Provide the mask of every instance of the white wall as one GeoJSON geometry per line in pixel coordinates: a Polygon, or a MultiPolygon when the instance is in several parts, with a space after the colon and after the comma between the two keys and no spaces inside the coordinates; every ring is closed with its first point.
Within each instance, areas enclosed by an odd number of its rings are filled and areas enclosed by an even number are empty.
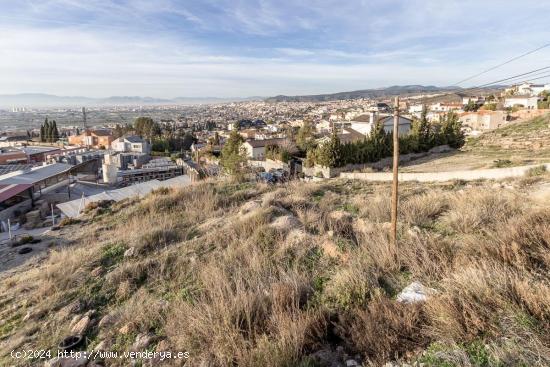
{"type": "Polygon", "coordinates": [[[538,107],[538,98],[536,97],[530,97],[526,98],[506,98],[505,101],[504,106],[507,107],[513,107],[516,105],[520,105],[524,106],[525,109],[537,109],[538,107]]]}

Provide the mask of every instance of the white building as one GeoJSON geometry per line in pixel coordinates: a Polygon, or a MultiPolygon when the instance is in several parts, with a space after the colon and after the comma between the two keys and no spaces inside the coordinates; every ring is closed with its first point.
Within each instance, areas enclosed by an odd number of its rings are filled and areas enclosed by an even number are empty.
{"type": "Polygon", "coordinates": [[[242,144],[242,148],[245,150],[247,157],[257,160],[261,160],[265,159],[266,151],[267,146],[278,146],[286,143],[288,139],[280,138],[276,138],[274,139],[254,140],[250,140],[246,141],[242,144]]]}
{"type": "MultiPolygon", "coordinates": [[[[358,116],[358,117],[351,121],[351,129],[352,129],[366,136],[368,136],[374,128],[377,122],[381,122],[384,126],[384,130],[389,133],[393,131],[393,116],[391,115],[379,116],[374,112],[369,113],[371,114],[358,116]]],[[[412,120],[402,116],[399,116],[399,135],[403,135],[409,133],[412,124],[412,120]]]]}
{"type": "Polygon", "coordinates": [[[420,114],[422,111],[424,107],[424,105],[422,104],[411,104],[408,109],[408,112],[413,115],[420,114]]]}
{"type": "Polygon", "coordinates": [[[512,96],[508,96],[505,98],[504,107],[508,108],[509,107],[520,107],[526,109],[538,109],[538,96],[522,95],[514,95],[512,96]]]}
{"type": "Polygon", "coordinates": [[[519,85],[515,87],[514,91],[519,95],[532,96],[538,96],[541,92],[546,91],[550,91],[550,84],[534,84],[529,82],[525,82],[525,83],[519,85]]]}
{"type": "Polygon", "coordinates": [[[118,152],[146,153],[146,154],[150,153],[150,147],[149,143],[145,140],[138,136],[130,136],[126,137],[122,137],[117,139],[112,142],[111,147],[114,150],[118,152]]]}

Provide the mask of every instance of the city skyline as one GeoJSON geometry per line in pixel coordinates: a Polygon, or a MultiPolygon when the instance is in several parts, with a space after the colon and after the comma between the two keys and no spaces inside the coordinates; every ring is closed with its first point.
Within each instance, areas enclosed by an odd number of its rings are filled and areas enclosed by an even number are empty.
{"type": "MultiPolygon", "coordinates": [[[[542,45],[549,37],[545,16],[548,6],[538,2],[486,1],[482,3],[470,1],[360,1],[344,4],[329,0],[309,2],[237,1],[199,1],[188,4],[179,1],[163,0],[153,4],[143,1],[93,1],[54,0],[42,2],[24,1],[14,3],[0,0],[0,33],[0,46],[3,56],[0,60],[0,94],[43,93],[65,96],[84,96],[98,98],[117,95],[136,95],[160,98],[189,97],[219,97],[228,98],[258,96],[317,94],[411,84],[447,86],[507,59],[542,45]]],[[[549,65],[550,49],[545,49],[460,86],[469,86],[549,65]]]]}

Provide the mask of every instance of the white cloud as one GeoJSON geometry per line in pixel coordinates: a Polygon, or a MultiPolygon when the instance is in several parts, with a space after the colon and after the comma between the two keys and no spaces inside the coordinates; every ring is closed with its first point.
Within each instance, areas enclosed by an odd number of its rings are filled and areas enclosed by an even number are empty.
{"type": "MultiPolygon", "coordinates": [[[[98,96],[122,94],[149,95],[161,97],[188,96],[232,96],[316,93],[368,88],[399,84],[449,84],[546,42],[550,35],[546,22],[543,3],[526,0],[503,7],[495,0],[485,3],[492,11],[473,12],[479,1],[437,1],[433,0],[344,2],[333,0],[315,1],[295,0],[290,2],[229,0],[195,2],[130,0],[122,2],[104,1],[50,0],[41,2],[27,1],[17,2],[25,11],[11,11],[0,4],[0,76],[0,93],[38,92],[98,96]],[[511,26],[505,21],[513,13],[516,20],[511,26]]],[[[547,49],[479,80],[483,82],[522,71],[548,65],[550,53],[547,49]]]]}

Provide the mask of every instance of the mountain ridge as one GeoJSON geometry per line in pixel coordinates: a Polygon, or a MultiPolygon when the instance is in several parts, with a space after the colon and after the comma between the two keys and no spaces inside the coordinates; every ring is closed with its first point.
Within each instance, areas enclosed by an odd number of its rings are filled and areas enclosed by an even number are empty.
{"type": "MultiPolygon", "coordinates": [[[[294,96],[280,95],[268,98],[263,101],[270,102],[316,102],[331,101],[348,99],[371,98],[369,99],[390,97],[394,96],[426,93],[451,92],[459,94],[470,89],[464,89],[460,87],[450,86],[441,87],[430,85],[426,86],[420,85],[395,85],[390,87],[356,90],[352,91],[332,93],[308,95],[296,95],[294,96]]],[[[481,88],[484,92],[495,90],[502,86],[491,86],[493,87],[481,88]]]]}
{"type": "Polygon", "coordinates": [[[43,93],[22,93],[18,94],[0,94],[0,108],[23,107],[64,107],[87,106],[143,105],[178,104],[213,103],[234,102],[252,100],[259,100],[263,97],[237,97],[233,98],[213,97],[186,97],[164,98],[158,98],[147,96],[113,96],[102,98],[96,98],[80,96],[61,96],[43,93]]]}

